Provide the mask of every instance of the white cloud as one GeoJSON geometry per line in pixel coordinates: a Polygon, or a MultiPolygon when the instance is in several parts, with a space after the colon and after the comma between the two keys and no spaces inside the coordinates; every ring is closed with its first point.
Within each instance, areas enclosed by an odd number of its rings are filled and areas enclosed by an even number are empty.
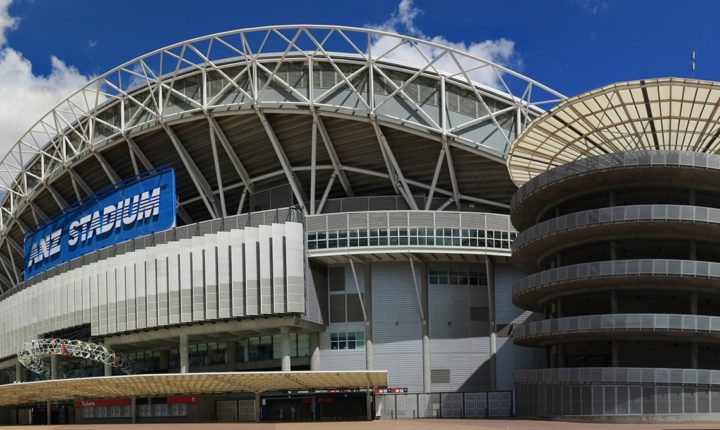
{"type": "Polygon", "coordinates": [[[45,114],[61,100],[86,83],[88,79],[75,68],[67,65],[61,60],[55,56],[51,56],[51,72],[48,76],[34,75],[31,62],[15,49],[8,47],[3,47],[0,51],[0,152],[3,156],[11,147],[39,118],[45,114]]]}
{"type": "Polygon", "coordinates": [[[0,0],[0,158],[4,156],[20,137],[38,120],[64,98],[77,90],[92,78],[79,72],[77,68],[70,66],[55,56],[51,56],[51,72],[47,75],[37,75],[33,72],[31,61],[20,52],[7,45],[6,33],[17,28],[18,20],[10,15],[9,7],[12,0],[0,0]]]}
{"type": "MultiPolygon", "coordinates": [[[[434,36],[425,35],[417,26],[415,20],[423,11],[413,6],[413,0],[401,0],[396,11],[383,24],[369,26],[380,30],[408,35],[466,52],[471,55],[505,66],[511,66],[520,63],[514,50],[515,45],[513,41],[503,38],[478,42],[452,42],[442,35],[434,36]]],[[[376,38],[371,47],[373,56],[377,57],[391,50],[384,58],[401,61],[417,65],[424,65],[428,59],[433,60],[443,53],[442,49],[424,45],[418,47],[406,44],[397,47],[398,39],[388,36],[376,38]]],[[[468,76],[474,81],[497,88],[502,88],[497,73],[491,68],[487,67],[477,68],[483,64],[466,57],[457,57],[458,61],[465,70],[469,70],[468,76]]],[[[436,68],[451,73],[457,73],[459,69],[453,58],[446,56],[433,63],[436,68]]]]}
{"type": "Polygon", "coordinates": [[[9,6],[12,0],[0,0],[0,45],[5,45],[6,41],[6,31],[16,29],[19,21],[16,17],[11,17],[9,13],[9,6]]]}
{"type": "Polygon", "coordinates": [[[607,10],[609,6],[608,2],[605,0],[578,0],[578,3],[582,10],[592,15],[596,15],[607,10]]]}

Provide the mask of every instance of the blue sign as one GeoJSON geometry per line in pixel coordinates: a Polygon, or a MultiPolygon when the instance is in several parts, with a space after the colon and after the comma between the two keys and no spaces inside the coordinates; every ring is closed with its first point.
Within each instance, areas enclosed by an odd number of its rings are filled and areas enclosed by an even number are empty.
{"type": "Polygon", "coordinates": [[[85,254],[137,237],[168,229],[174,227],[176,216],[175,170],[167,169],[151,176],[138,179],[119,188],[95,195],[78,205],[67,210],[26,235],[24,245],[25,280],[53,267],[85,254]]]}

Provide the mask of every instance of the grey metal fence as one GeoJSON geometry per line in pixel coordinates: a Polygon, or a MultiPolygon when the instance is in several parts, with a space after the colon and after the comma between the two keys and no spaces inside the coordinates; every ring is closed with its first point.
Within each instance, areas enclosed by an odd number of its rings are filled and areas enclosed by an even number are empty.
{"type": "Polygon", "coordinates": [[[516,384],[553,384],[576,383],[625,384],[629,383],[644,384],[671,384],[694,385],[710,385],[720,387],[720,370],[696,369],[607,367],[586,367],[582,368],[562,368],[528,369],[516,370],[514,378],[516,384]]]}
{"type": "Polygon", "coordinates": [[[587,210],[561,216],[547,220],[525,230],[518,235],[513,245],[513,249],[519,249],[531,242],[540,239],[545,236],[563,231],[572,230],[595,225],[606,224],[615,224],[633,222],[660,222],[664,221],[689,223],[720,224],[720,209],[704,207],[683,205],[642,205],[620,206],[587,210]]]}
{"type": "Polygon", "coordinates": [[[701,261],[669,259],[639,259],[635,260],[619,260],[584,263],[565,266],[547,270],[530,275],[513,284],[513,296],[525,294],[550,285],[587,279],[611,277],[634,277],[641,276],[674,277],[678,276],[709,279],[720,278],[720,263],[701,261]]]}
{"type": "Polygon", "coordinates": [[[572,333],[581,333],[620,331],[632,331],[663,332],[676,331],[696,335],[704,333],[710,334],[720,332],[720,317],[700,315],[670,314],[604,314],[556,318],[531,322],[516,326],[513,331],[513,340],[518,341],[525,339],[556,334],[561,335],[572,333]]]}
{"type": "Polygon", "coordinates": [[[486,418],[509,417],[513,415],[513,391],[492,391],[490,392],[439,393],[377,394],[375,400],[376,417],[384,419],[446,418],[486,418]]]}
{"type": "Polygon", "coordinates": [[[720,170],[720,155],[688,151],[676,151],[654,150],[652,151],[632,151],[594,156],[574,161],[555,168],[535,177],[526,183],[513,197],[511,201],[511,207],[514,208],[530,195],[554,183],[570,179],[570,178],[596,172],[629,167],[642,166],[678,166],[708,170],[720,170]]]}

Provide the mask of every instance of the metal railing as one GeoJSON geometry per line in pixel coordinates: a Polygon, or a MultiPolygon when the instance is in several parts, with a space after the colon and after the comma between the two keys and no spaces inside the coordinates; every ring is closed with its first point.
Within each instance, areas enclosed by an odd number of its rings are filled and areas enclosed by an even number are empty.
{"type": "MultiPolygon", "coordinates": [[[[688,277],[712,280],[720,279],[720,263],[703,261],[668,259],[637,259],[635,260],[620,260],[591,262],[564,266],[547,270],[530,275],[520,280],[513,285],[513,297],[524,295],[553,285],[574,282],[604,278],[617,277],[621,278],[646,276],[659,277],[661,281],[667,278],[688,277]]],[[[631,278],[627,282],[634,282],[631,278]]]]}
{"type": "Polygon", "coordinates": [[[541,320],[515,326],[513,332],[513,340],[521,342],[534,338],[543,337],[561,336],[573,333],[590,333],[625,332],[629,331],[638,332],[683,332],[687,334],[704,334],[716,336],[720,334],[720,317],[701,315],[667,314],[637,314],[611,314],[576,316],[541,320]]]}
{"type": "Polygon", "coordinates": [[[683,205],[632,205],[630,206],[619,206],[588,210],[561,216],[542,222],[531,227],[518,234],[513,246],[513,250],[517,250],[534,241],[541,239],[546,236],[566,231],[604,224],[619,224],[633,222],[664,222],[687,223],[720,224],[720,209],[704,207],[683,205]]]}
{"type": "Polygon", "coordinates": [[[720,170],[720,155],[687,151],[653,150],[655,151],[631,151],[594,156],[564,164],[537,176],[525,183],[514,195],[511,200],[511,207],[514,211],[524,200],[533,194],[558,182],[569,180],[575,177],[609,170],[636,167],[668,166],[700,169],[705,170],[720,170]]]}

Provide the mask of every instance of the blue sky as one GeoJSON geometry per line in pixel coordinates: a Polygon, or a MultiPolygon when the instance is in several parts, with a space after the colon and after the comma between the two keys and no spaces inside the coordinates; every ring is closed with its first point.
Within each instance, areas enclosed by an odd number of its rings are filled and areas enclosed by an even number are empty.
{"type": "Polygon", "coordinates": [[[231,29],[274,24],[313,23],[358,26],[381,26],[425,37],[435,37],[470,48],[485,41],[495,45],[504,40],[504,50],[492,58],[567,95],[572,95],[616,81],[665,76],[689,77],[689,57],[692,49],[698,52],[696,77],[720,81],[719,2],[708,0],[686,1],[652,0],[526,0],[462,0],[404,0],[405,10],[398,10],[400,1],[365,0],[360,2],[311,0],[307,1],[181,0],[168,1],[150,0],[0,0],[0,32],[6,36],[0,48],[0,151],[22,127],[26,128],[61,97],[79,86],[87,79],[148,51],[189,38],[231,29]],[[29,107],[18,109],[18,103],[27,103],[29,107]],[[3,107],[3,99],[13,102],[3,107]],[[16,116],[9,126],[8,116],[16,116]]]}

